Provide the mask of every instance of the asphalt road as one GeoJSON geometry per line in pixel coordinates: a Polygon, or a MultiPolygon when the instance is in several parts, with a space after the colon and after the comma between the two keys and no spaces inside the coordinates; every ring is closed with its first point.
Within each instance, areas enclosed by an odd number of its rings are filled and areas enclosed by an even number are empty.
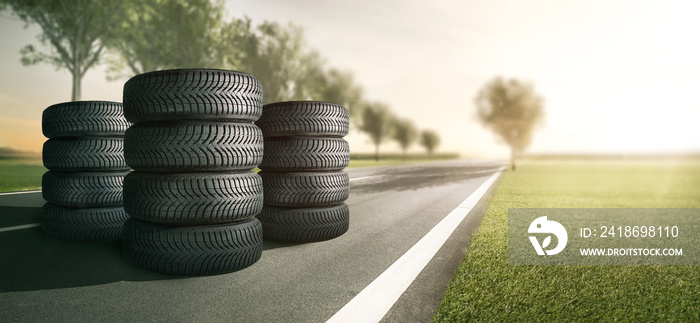
{"type": "MultiPolygon", "coordinates": [[[[122,256],[120,241],[101,243],[82,243],[62,241],[45,236],[39,227],[1,231],[4,228],[40,222],[42,199],[39,193],[0,196],[0,321],[65,322],[87,321],[98,322],[133,322],[158,321],[181,322],[325,322],[405,253],[502,166],[496,162],[452,161],[408,166],[346,169],[351,179],[351,194],[348,202],[351,222],[349,231],[341,237],[326,242],[293,244],[265,240],[262,260],[248,268],[231,274],[203,277],[180,277],[147,272],[126,262],[122,256]]],[[[461,223],[447,241],[382,319],[388,322],[422,322],[430,320],[458,263],[466,252],[471,234],[475,230],[497,186],[497,181],[461,223]]]]}

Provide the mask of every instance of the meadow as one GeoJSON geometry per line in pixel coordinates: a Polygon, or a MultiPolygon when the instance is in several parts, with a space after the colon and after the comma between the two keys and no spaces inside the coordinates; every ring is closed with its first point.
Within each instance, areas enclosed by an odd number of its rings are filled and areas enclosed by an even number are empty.
{"type": "Polygon", "coordinates": [[[509,265],[507,249],[507,217],[509,208],[700,208],[700,159],[644,159],[601,159],[583,160],[570,159],[554,160],[540,159],[523,162],[515,172],[506,172],[464,259],[456,272],[434,317],[435,322],[493,321],[501,322],[520,321],[684,321],[700,321],[700,266],[523,266],[509,265]]]}

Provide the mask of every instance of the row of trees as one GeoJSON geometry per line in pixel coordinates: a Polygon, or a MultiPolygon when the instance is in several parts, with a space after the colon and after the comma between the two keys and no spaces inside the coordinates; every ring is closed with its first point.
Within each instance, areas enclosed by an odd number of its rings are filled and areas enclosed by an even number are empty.
{"type": "MultiPolygon", "coordinates": [[[[43,30],[38,38],[40,46],[28,45],[21,49],[22,63],[27,66],[44,63],[69,71],[72,77],[72,100],[81,100],[81,81],[88,70],[102,63],[107,65],[107,80],[126,79],[135,75],[156,70],[175,68],[219,68],[243,71],[255,76],[264,84],[264,103],[294,100],[320,100],[341,104],[349,109],[352,123],[369,135],[376,147],[377,159],[379,146],[389,137],[393,137],[405,151],[418,137],[417,128],[409,121],[394,116],[386,104],[365,100],[363,90],[355,81],[352,73],[328,67],[318,51],[309,48],[305,43],[302,29],[291,24],[287,25],[265,21],[255,26],[249,17],[226,19],[222,0],[155,0],[151,1],[129,0],[0,0],[0,11],[9,10],[28,25],[36,24],[43,30]]],[[[421,134],[423,144],[430,154],[439,144],[439,136],[433,131],[426,131],[421,134]]]]}
{"type": "Polygon", "coordinates": [[[394,115],[387,106],[381,103],[375,103],[363,110],[360,128],[363,132],[367,133],[375,147],[375,160],[379,160],[379,147],[388,138],[392,139],[398,143],[402,150],[404,160],[405,158],[407,149],[419,139],[421,144],[427,151],[430,156],[440,143],[440,138],[438,134],[431,130],[425,130],[419,133],[418,128],[410,120],[400,118],[394,115]]]}

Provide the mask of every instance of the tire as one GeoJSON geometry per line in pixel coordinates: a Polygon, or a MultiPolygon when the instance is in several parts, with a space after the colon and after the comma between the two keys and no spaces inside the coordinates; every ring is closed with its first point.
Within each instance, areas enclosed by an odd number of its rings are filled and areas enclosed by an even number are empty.
{"type": "Polygon", "coordinates": [[[236,271],[250,266],[260,259],[263,248],[262,224],[256,219],[252,218],[245,221],[218,225],[175,227],[148,223],[130,219],[124,224],[123,241],[123,248],[125,257],[134,264],[146,270],[167,274],[180,275],[210,275],[221,274],[236,271]]]}
{"type": "Polygon", "coordinates": [[[42,117],[42,133],[48,138],[79,136],[123,136],[125,131],[130,125],[124,116],[122,104],[117,102],[97,101],[78,101],[76,102],[70,102],[53,105],[44,110],[42,117]]]}
{"type": "Polygon", "coordinates": [[[60,206],[80,208],[93,208],[98,207],[121,206],[123,203],[122,188],[124,177],[130,172],[103,172],[67,173],[49,171],[44,174],[42,180],[42,193],[43,197],[48,203],[60,206]]]}
{"type": "Polygon", "coordinates": [[[290,242],[308,242],[329,240],[340,236],[349,230],[349,207],[344,203],[339,205],[317,208],[304,208],[290,209],[264,206],[262,213],[256,217],[262,222],[263,226],[264,237],[267,239],[290,242]]]}
{"type": "Polygon", "coordinates": [[[111,171],[121,171],[130,169],[124,160],[123,143],[123,138],[95,137],[69,137],[65,138],[56,138],[50,139],[44,143],[43,150],[43,160],[44,166],[50,170],[68,172],[111,171]]]}
{"type": "Polygon", "coordinates": [[[42,224],[42,228],[45,233],[52,237],[70,241],[93,242],[117,240],[122,238],[122,230],[124,223],[129,217],[122,207],[94,208],[88,208],[82,209],[61,207],[49,204],[43,205],[42,224]]]}
{"type": "Polygon", "coordinates": [[[128,129],[125,136],[125,155],[126,163],[136,170],[147,172],[184,173],[206,171],[226,172],[231,171],[252,170],[262,162],[263,152],[263,140],[262,133],[258,127],[251,123],[241,123],[198,121],[181,121],[168,123],[143,123],[137,124],[128,129]]]}
{"type": "Polygon", "coordinates": [[[265,171],[284,172],[327,171],[334,171],[341,170],[348,166],[349,162],[349,147],[348,142],[341,138],[286,137],[288,138],[273,138],[265,141],[264,157],[259,168],[265,171]]]}
{"type": "Polygon", "coordinates": [[[214,120],[241,120],[251,122],[257,120],[262,113],[262,84],[254,77],[244,73],[234,71],[210,69],[175,69],[169,70],[157,71],[134,76],[125,83],[123,95],[124,101],[124,112],[127,119],[134,123],[153,121],[194,119],[199,120],[205,119],[214,120]]]}
{"type": "Polygon", "coordinates": [[[292,208],[313,207],[325,206],[338,204],[348,199],[350,190],[349,187],[349,177],[347,173],[341,171],[339,172],[309,173],[280,173],[260,172],[265,190],[264,204],[272,206],[292,208]]]}
{"type": "Polygon", "coordinates": [[[255,216],[261,212],[263,203],[263,187],[261,177],[253,171],[244,173],[202,173],[180,174],[154,174],[134,172],[126,176],[124,183],[124,208],[134,219],[147,222],[175,225],[196,225],[226,223],[243,220],[255,216]]]}
{"type": "Polygon", "coordinates": [[[333,103],[313,101],[292,101],[290,102],[281,102],[264,105],[262,115],[256,123],[261,129],[265,138],[273,137],[296,136],[343,137],[347,135],[349,130],[349,113],[347,109],[342,106],[333,103]]]}

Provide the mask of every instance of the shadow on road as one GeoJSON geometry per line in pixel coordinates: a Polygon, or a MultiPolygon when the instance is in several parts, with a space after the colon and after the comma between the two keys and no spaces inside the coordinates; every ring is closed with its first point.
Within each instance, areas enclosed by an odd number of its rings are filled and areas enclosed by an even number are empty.
{"type": "MultiPolygon", "coordinates": [[[[98,285],[121,281],[146,281],[176,279],[182,277],[164,275],[143,270],[126,261],[123,257],[121,240],[117,241],[95,243],[73,242],[52,238],[44,234],[40,227],[30,228],[4,232],[0,232],[0,280],[0,292],[27,291],[98,285]]],[[[24,216],[24,223],[12,223],[16,225],[40,222],[41,208],[15,207],[0,207],[0,215],[3,219],[3,224],[7,226],[7,219],[24,216]]]]}
{"type": "MultiPolygon", "coordinates": [[[[122,256],[122,241],[98,242],[94,243],[65,241],[47,236],[40,227],[30,228],[4,232],[0,232],[0,282],[0,292],[30,291],[99,285],[122,281],[150,281],[189,278],[186,276],[172,276],[147,271],[133,265],[122,256]]],[[[0,224],[5,227],[41,222],[41,207],[0,207],[0,224]]],[[[264,250],[291,247],[302,244],[264,240],[264,250]]]]}
{"type": "Polygon", "coordinates": [[[308,242],[287,242],[264,239],[263,244],[263,250],[269,250],[281,248],[291,247],[306,244],[308,244],[308,242]]]}

